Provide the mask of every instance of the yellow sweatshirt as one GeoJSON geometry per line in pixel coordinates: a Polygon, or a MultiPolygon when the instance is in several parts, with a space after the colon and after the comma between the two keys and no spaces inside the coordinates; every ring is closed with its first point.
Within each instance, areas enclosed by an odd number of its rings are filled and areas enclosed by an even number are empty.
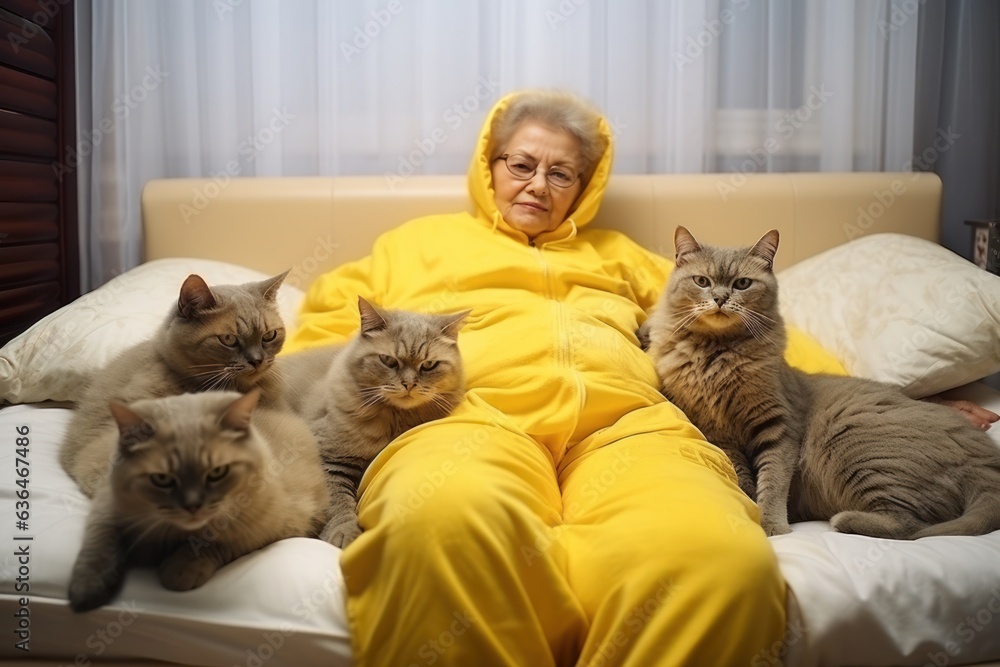
{"type": "MultiPolygon", "coordinates": [[[[476,213],[439,214],[413,220],[379,237],[369,257],[344,265],[318,279],[309,289],[297,330],[290,336],[286,351],[343,341],[358,329],[357,295],[388,308],[438,313],[472,310],[459,338],[470,393],[511,418],[518,429],[538,439],[571,442],[609,425],[632,409],[663,401],[653,366],[633,334],[657,300],[673,264],[614,231],[586,228],[597,212],[609,178],[612,162],[611,134],[606,122],[601,127],[609,146],[565,222],[532,241],[504,221],[494,202],[488,151],[491,117],[510,102],[505,97],[491,110],[475,148],[467,179],[476,213]]],[[[794,337],[790,359],[809,359],[808,369],[838,370],[840,366],[813,344],[794,337]]]]}

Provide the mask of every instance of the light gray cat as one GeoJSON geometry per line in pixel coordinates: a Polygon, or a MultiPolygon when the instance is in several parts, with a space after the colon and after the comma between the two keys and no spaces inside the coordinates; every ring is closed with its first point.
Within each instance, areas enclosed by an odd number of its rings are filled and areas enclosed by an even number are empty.
{"type": "Polygon", "coordinates": [[[256,407],[261,392],[256,388],[246,395],[225,391],[182,395],[109,406],[120,435],[115,445],[120,462],[112,468],[110,475],[96,490],[82,545],[73,570],[68,594],[73,610],[84,611],[106,604],[119,589],[129,565],[158,565],[160,580],[167,589],[182,591],[202,586],[219,568],[247,553],[286,537],[315,537],[325,522],[329,494],[314,438],[305,422],[290,413],[256,407]]]}
{"type": "Polygon", "coordinates": [[[666,397],[681,408],[706,437],[732,457],[743,489],[753,497],[755,485],[765,531],[771,536],[789,532],[789,513],[793,520],[828,519],[836,531],[909,540],[934,535],[977,535],[1000,529],[1000,448],[951,408],[913,400],[893,386],[857,378],[806,374],[788,366],[784,359],[785,327],[778,311],[777,282],[771,268],[778,244],[778,231],[769,231],[752,248],[732,249],[701,246],[687,230],[679,226],[675,233],[676,264],[658,308],[649,320],[650,350],[666,397]]]}
{"type": "Polygon", "coordinates": [[[285,330],[276,302],[276,295],[286,273],[267,280],[239,285],[218,285],[210,288],[200,276],[190,274],[181,287],[178,300],[154,336],[125,350],[91,379],[78,404],[60,451],[61,465],[87,495],[92,496],[107,474],[110,455],[119,432],[107,407],[110,402],[129,403],[136,400],[218,389],[246,392],[255,387],[261,388],[263,405],[277,406],[281,399],[280,379],[273,371],[273,362],[285,339],[285,330]]]}
{"type": "Polygon", "coordinates": [[[464,370],[456,339],[468,312],[452,315],[433,315],[378,309],[359,296],[360,333],[346,345],[314,349],[279,357],[278,368],[286,382],[288,403],[308,421],[319,442],[321,455],[333,496],[331,515],[320,537],[337,547],[345,547],[363,532],[357,521],[357,488],[364,473],[377,454],[402,433],[420,424],[447,416],[464,397],[464,370]]]}

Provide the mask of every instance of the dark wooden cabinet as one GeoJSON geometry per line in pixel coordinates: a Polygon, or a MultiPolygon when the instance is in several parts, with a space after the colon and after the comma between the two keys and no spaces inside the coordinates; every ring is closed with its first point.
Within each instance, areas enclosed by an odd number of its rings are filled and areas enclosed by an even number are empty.
{"type": "Polygon", "coordinates": [[[80,295],[76,164],[68,164],[66,155],[77,155],[75,120],[74,9],[72,0],[0,0],[0,346],[32,324],[80,295]]]}

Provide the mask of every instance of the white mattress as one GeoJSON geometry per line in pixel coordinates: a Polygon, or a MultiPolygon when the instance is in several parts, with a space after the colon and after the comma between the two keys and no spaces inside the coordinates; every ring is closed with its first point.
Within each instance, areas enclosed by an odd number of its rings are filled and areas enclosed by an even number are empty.
{"type": "MultiPolygon", "coordinates": [[[[151,570],[130,572],[120,596],[110,606],[82,615],[71,613],[65,600],[69,574],[82,538],[88,503],[57,464],[57,448],[71,414],[64,404],[13,406],[0,410],[0,513],[0,635],[0,659],[52,659],[71,664],[78,659],[155,659],[183,664],[225,667],[260,664],[334,667],[351,664],[338,549],[316,540],[290,539],[230,563],[200,589],[182,594],[163,590],[151,570]],[[30,428],[30,516],[27,530],[16,529],[15,426],[30,428]],[[30,618],[30,654],[15,649],[19,598],[27,595],[30,618]],[[29,593],[15,593],[20,566],[15,550],[28,545],[29,593]]],[[[824,522],[795,525],[793,534],[771,539],[793,594],[789,622],[788,665],[958,665],[1000,660],[1000,532],[977,538],[931,538],[915,542],[899,542],[832,533],[824,522]]],[[[963,392],[1000,413],[1000,394],[977,384],[963,392]]],[[[1000,425],[991,434],[1000,444],[1000,425]]]]}

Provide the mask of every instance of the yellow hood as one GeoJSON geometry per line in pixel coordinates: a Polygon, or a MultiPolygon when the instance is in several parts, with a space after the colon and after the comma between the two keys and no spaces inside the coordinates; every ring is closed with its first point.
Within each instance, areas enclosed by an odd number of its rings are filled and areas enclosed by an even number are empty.
{"type": "MultiPolygon", "coordinates": [[[[492,122],[497,113],[507,108],[516,93],[511,93],[499,100],[487,115],[474,149],[468,172],[469,193],[475,205],[477,216],[496,228],[513,237],[526,240],[526,235],[510,227],[503,219],[495,204],[489,152],[492,122]]],[[[566,219],[557,229],[539,236],[535,241],[542,243],[573,238],[578,230],[588,224],[596,215],[609,179],[613,158],[613,136],[606,120],[602,117],[600,123],[600,132],[605,139],[607,148],[599,160],[592,177],[572,208],[566,219]]]]}

